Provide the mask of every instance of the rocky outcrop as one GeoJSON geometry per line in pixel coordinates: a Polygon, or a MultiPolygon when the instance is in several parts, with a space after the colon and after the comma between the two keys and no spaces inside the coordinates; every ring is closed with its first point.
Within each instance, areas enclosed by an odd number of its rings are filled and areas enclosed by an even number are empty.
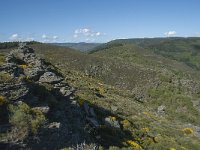
{"type": "MultiPolygon", "coordinates": [[[[33,49],[24,45],[20,45],[18,48],[10,52],[10,53],[6,58],[6,64],[0,66],[0,70],[8,73],[13,79],[13,81],[8,83],[0,83],[0,95],[4,96],[8,99],[9,103],[16,104],[24,102],[28,104],[32,108],[41,112],[46,116],[47,120],[46,124],[44,126],[36,136],[30,136],[22,142],[23,141],[15,141],[14,145],[22,146],[21,149],[27,149],[25,148],[36,149],[59,149],[70,146],[75,145],[81,145],[81,143],[86,142],[93,143],[93,137],[85,130],[85,126],[90,123],[92,123],[92,128],[94,125],[96,129],[99,125],[94,110],[89,106],[82,109],[79,105],[74,98],[73,94],[75,89],[67,84],[64,80],[62,76],[55,69],[42,59],[38,58],[35,54],[33,49]]],[[[16,149],[11,146],[11,148],[9,144],[9,149],[16,149]]],[[[4,142],[6,143],[6,139],[4,142]]]]}
{"type": "Polygon", "coordinates": [[[70,88],[66,83],[62,83],[59,87],[55,84],[60,83],[63,81],[63,77],[59,75],[57,75],[58,73],[49,66],[47,64],[44,60],[37,57],[36,56],[33,49],[24,45],[20,45],[17,49],[11,51],[10,54],[6,57],[6,61],[7,63],[1,66],[0,67],[0,71],[4,71],[10,74],[13,78],[13,82],[10,84],[1,84],[0,87],[1,87],[0,94],[5,96],[9,98],[8,99],[12,100],[16,100],[21,98],[25,96],[29,93],[30,93],[30,84],[28,84],[25,80],[30,80],[28,81],[39,83],[41,84],[46,83],[54,85],[57,89],[58,87],[60,92],[65,97],[70,95],[74,89],[70,88]],[[14,81],[16,80],[17,82],[14,81]]]}
{"type": "Polygon", "coordinates": [[[27,95],[28,97],[29,91],[30,90],[27,84],[23,83],[2,83],[4,84],[0,84],[0,95],[7,97],[10,101],[14,101],[25,98],[27,95]]]}
{"type": "Polygon", "coordinates": [[[23,74],[29,78],[35,81],[37,81],[41,75],[42,75],[49,70],[49,68],[46,64],[45,61],[37,57],[36,56],[33,49],[26,46],[20,46],[19,48],[14,50],[10,52],[10,54],[6,57],[7,65],[12,65],[10,68],[14,68],[13,67],[14,64],[18,69],[13,70],[13,76],[16,77],[20,75],[18,74],[23,74]],[[20,72],[16,72],[19,70],[21,70],[20,72]]]}

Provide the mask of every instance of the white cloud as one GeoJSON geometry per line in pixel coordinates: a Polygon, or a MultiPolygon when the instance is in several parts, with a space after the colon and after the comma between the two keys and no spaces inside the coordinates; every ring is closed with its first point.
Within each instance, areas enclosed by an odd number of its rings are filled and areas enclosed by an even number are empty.
{"type": "Polygon", "coordinates": [[[53,35],[50,36],[50,35],[43,34],[42,37],[43,40],[41,42],[47,43],[54,42],[58,42],[59,37],[56,35],[51,36],[53,35]]]}
{"type": "Polygon", "coordinates": [[[101,34],[102,33],[98,32],[97,31],[96,36],[100,36],[101,34]]]}
{"type": "MultiPolygon", "coordinates": [[[[47,43],[54,42],[58,42],[62,41],[59,37],[58,35],[54,34],[55,35],[41,34],[36,34],[34,33],[24,34],[15,33],[9,36],[7,35],[8,36],[5,41],[23,41],[21,42],[30,41],[34,41],[34,40],[47,43]]],[[[0,36],[0,41],[3,41],[1,37],[0,36]]],[[[4,37],[6,37],[5,35],[4,37]]]]}
{"type": "Polygon", "coordinates": [[[80,33],[90,33],[91,31],[91,30],[87,28],[82,28],[84,29],[80,29],[80,33]]]}
{"type": "Polygon", "coordinates": [[[58,39],[58,36],[54,35],[56,36],[53,36],[53,38],[54,40],[58,39]]]}
{"type": "Polygon", "coordinates": [[[95,31],[92,31],[88,28],[83,28],[79,29],[76,29],[74,32],[74,37],[78,37],[80,35],[89,36],[93,36],[94,32],[95,31]]]}
{"type": "Polygon", "coordinates": [[[18,34],[14,34],[10,37],[13,38],[17,38],[18,36],[18,34]]]}
{"type": "Polygon", "coordinates": [[[23,41],[21,42],[28,41],[33,41],[35,38],[33,36],[27,35],[29,36],[20,35],[16,33],[14,34],[13,34],[9,37],[9,41],[23,41]]]}
{"type": "Polygon", "coordinates": [[[81,29],[76,29],[74,32],[74,33],[73,37],[76,38],[80,38],[80,40],[91,41],[95,41],[95,37],[96,38],[100,36],[105,35],[105,33],[102,33],[98,31],[98,32],[92,30],[88,28],[79,28],[81,29]]]}
{"type": "Polygon", "coordinates": [[[12,41],[17,41],[21,40],[18,34],[16,33],[14,34],[13,34],[8,38],[12,41]]]}
{"type": "Polygon", "coordinates": [[[169,32],[165,32],[164,35],[168,37],[171,37],[176,35],[177,34],[176,31],[167,31],[169,32]]]}
{"type": "Polygon", "coordinates": [[[42,37],[43,39],[47,39],[47,35],[45,34],[43,34],[42,37]]]}

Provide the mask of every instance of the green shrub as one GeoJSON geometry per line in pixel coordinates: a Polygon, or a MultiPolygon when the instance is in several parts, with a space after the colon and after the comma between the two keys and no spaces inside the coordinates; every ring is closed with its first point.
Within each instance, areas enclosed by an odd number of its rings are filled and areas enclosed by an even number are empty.
{"type": "Polygon", "coordinates": [[[31,129],[33,134],[36,134],[41,125],[46,121],[44,120],[46,120],[44,115],[40,110],[36,109],[33,108],[33,110],[32,108],[30,112],[32,116],[31,123],[31,129]]]}
{"type": "Polygon", "coordinates": [[[12,77],[7,73],[3,71],[1,71],[0,74],[0,82],[10,82],[12,79],[12,77]]]}
{"type": "Polygon", "coordinates": [[[36,134],[38,130],[45,121],[45,117],[41,111],[40,110],[32,109],[26,104],[25,103],[21,103],[17,105],[11,105],[10,103],[9,108],[10,115],[9,120],[12,125],[13,125],[13,129],[17,130],[16,137],[17,138],[23,139],[24,138],[30,134],[36,134]],[[17,133],[23,133],[23,135],[18,135],[17,133]]]}
{"type": "Polygon", "coordinates": [[[0,95],[0,106],[2,106],[6,104],[7,102],[6,97],[0,95]]]}
{"type": "Polygon", "coordinates": [[[160,74],[159,77],[160,81],[165,82],[171,82],[171,76],[169,75],[164,74],[160,74]]]}

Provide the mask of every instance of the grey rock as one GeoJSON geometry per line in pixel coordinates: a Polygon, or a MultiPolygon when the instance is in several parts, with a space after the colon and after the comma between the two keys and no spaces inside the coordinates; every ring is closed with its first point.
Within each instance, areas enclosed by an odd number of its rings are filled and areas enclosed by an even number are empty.
{"type": "Polygon", "coordinates": [[[64,88],[63,86],[60,90],[60,93],[62,93],[62,95],[66,96],[70,96],[73,92],[70,87],[66,86],[64,88]]]}
{"type": "Polygon", "coordinates": [[[28,68],[24,69],[24,74],[31,79],[35,81],[39,79],[42,74],[44,74],[45,71],[41,68],[37,67],[33,68],[28,68]]]}
{"type": "Polygon", "coordinates": [[[40,110],[42,113],[47,114],[49,112],[50,108],[49,106],[41,106],[39,107],[34,107],[34,109],[40,110]]]}
{"type": "Polygon", "coordinates": [[[157,112],[160,114],[164,114],[166,110],[166,106],[162,105],[158,107],[157,112]]]}
{"type": "Polygon", "coordinates": [[[40,77],[39,82],[44,83],[52,83],[52,84],[61,82],[63,79],[62,77],[56,75],[55,73],[51,72],[46,72],[40,77]]]}
{"type": "Polygon", "coordinates": [[[54,84],[54,88],[58,88],[59,89],[67,85],[66,84],[66,83],[59,82],[59,83],[54,84]]]}
{"type": "Polygon", "coordinates": [[[117,106],[113,106],[112,104],[111,109],[113,112],[114,112],[118,110],[118,107],[117,106]]]}
{"type": "Polygon", "coordinates": [[[6,63],[8,64],[4,64],[0,66],[0,71],[4,71],[8,73],[13,77],[19,77],[21,73],[22,74],[23,74],[23,70],[16,65],[12,63],[6,63]]]}
{"type": "Polygon", "coordinates": [[[61,123],[59,122],[53,122],[49,124],[48,127],[48,128],[52,129],[50,128],[55,128],[59,129],[61,125],[61,123]]]}
{"type": "Polygon", "coordinates": [[[74,100],[75,99],[75,95],[74,97],[73,95],[69,97],[70,100],[74,100]]]}
{"type": "Polygon", "coordinates": [[[105,125],[112,128],[120,129],[120,125],[118,121],[116,120],[112,120],[111,117],[106,117],[105,120],[105,125]]]}
{"type": "Polygon", "coordinates": [[[30,89],[29,88],[26,84],[22,83],[18,83],[14,84],[12,83],[9,83],[5,84],[0,84],[0,95],[6,96],[9,100],[14,101],[18,100],[25,97],[29,94],[30,89]]]}
{"type": "Polygon", "coordinates": [[[78,104],[77,101],[74,100],[70,103],[73,105],[77,105],[78,104]]]}

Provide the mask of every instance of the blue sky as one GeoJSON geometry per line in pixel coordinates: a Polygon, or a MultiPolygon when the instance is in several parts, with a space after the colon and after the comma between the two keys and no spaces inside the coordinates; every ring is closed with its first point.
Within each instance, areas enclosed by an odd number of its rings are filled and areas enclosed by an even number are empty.
{"type": "Polygon", "coordinates": [[[200,36],[200,8],[199,10],[200,0],[0,0],[0,41],[31,40],[35,40],[43,42],[105,42],[119,38],[132,38],[155,37],[182,36],[200,36]]]}

